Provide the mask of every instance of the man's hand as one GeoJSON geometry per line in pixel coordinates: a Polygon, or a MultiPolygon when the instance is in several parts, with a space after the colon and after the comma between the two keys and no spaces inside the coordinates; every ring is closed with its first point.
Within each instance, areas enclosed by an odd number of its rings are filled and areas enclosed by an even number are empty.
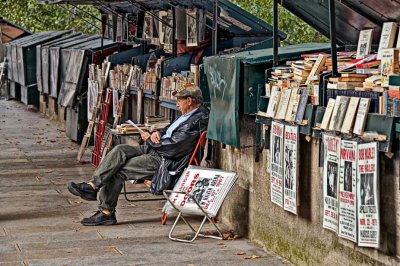
{"type": "Polygon", "coordinates": [[[150,137],[151,141],[156,144],[158,144],[160,141],[161,137],[159,132],[157,131],[156,131],[152,133],[150,137]]]}
{"type": "Polygon", "coordinates": [[[144,140],[142,141],[146,141],[150,136],[150,133],[146,132],[140,134],[142,139],[144,140]]]}

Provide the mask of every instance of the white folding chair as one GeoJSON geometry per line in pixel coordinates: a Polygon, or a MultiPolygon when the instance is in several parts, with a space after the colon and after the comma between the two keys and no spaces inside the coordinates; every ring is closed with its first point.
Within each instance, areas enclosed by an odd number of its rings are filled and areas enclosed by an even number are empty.
{"type": "Polygon", "coordinates": [[[169,233],[169,238],[174,241],[190,243],[194,242],[198,236],[203,237],[212,238],[221,240],[223,239],[223,235],[221,231],[217,226],[214,221],[214,217],[210,217],[203,209],[198,202],[193,196],[188,193],[170,190],[164,190],[163,192],[164,196],[172,206],[178,213],[178,215],[169,233]],[[202,221],[198,229],[196,230],[183,215],[183,211],[177,208],[173,202],[171,201],[169,196],[171,193],[184,194],[196,204],[204,216],[202,221]],[[189,239],[185,239],[174,237],[173,233],[176,227],[176,226],[180,219],[190,228],[195,235],[189,239]],[[207,219],[215,228],[219,236],[210,235],[201,233],[201,231],[206,221],[207,219]]]}

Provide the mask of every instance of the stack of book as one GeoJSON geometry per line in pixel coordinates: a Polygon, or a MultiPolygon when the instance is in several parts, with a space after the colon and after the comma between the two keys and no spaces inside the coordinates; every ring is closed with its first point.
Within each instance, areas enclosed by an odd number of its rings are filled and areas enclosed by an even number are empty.
{"type": "Polygon", "coordinates": [[[133,68],[133,72],[131,80],[131,84],[130,85],[131,89],[138,90],[143,86],[143,80],[142,71],[140,67],[136,65],[134,65],[133,68]]]}
{"type": "MultiPolygon", "coordinates": [[[[171,76],[163,77],[161,80],[161,87],[160,98],[163,99],[171,100],[175,100],[175,98],[172,94],[174,91],[186,85],[187,84],[192,84],[196,85],[196,81],[198,78],[196,72],[186,71],[182,71],[179,73],[174,73],[173,72],[171,76]]],[[[195,71],[197,70],[193,67],[191,69],[195,71]]]]}

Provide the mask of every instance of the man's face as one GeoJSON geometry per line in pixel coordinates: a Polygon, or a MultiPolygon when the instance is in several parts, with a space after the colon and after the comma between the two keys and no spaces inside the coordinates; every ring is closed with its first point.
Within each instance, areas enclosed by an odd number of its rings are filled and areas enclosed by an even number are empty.
{"type": "Polygon", "coordinates": [[[189,97],[177,97],[176,105],[181,113],[184,114],[188,113],[190,111],[191,103],[191,98],[189,97]]]}

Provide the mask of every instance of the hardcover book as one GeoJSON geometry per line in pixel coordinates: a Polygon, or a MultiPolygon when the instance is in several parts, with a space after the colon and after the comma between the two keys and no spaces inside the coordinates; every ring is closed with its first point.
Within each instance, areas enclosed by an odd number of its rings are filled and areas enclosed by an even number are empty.
{"type": "Polygon", "coordinates": [[[393,22],[387,22],[383,24],[380,41],[378,51],[377,59],[380,60],[381,58],[382,53],[382,49],[389,48],[393,48],[394,42],[395,37],[397,29],[397,23],[393,22]]]}
{"type": "Polygon", "coordinates": [[[302,122],[304,115],[308,99],[308,95],[309,93],[307,89],[303,89],[301,93],[300,101],[299,102],[298,109],[296,114],[295,123],[300,124],[302,124],[302,122]]]}
{"type": "Polygon", "coordinates": [[[292,113],[292,112],[295,107],[297,112],[298,101],[298,98],[297,98],[298,94],[298,88],[293,88],[291,94],[291,95],[288,106],[287,111],[285,117],[285,121],[291,121],[292,113]],[[296,105],[296,100],[297,100],[297,104],[296,105]]]}
{"type": "Polygon", "coordinates": [[[382,49],[381,56],[381,82],[382,86],[388,86],[388,83],[389,75],[398,73],[399,71],[399,49],[397,48],[391,48],[387,49],[382,49]]]}
{"type": "Polygon", "coordinates": [[[335,104],[336,100],[331,98],[331,99],[328,100],[328,103],[324,114],[323,119],[321,123],[321,129],[326,130],[327,130],[331,119],[332,114],[335,104]]]}
{"type": "Polygon", "coordinates": [[[274,117],[276,113],[279,102],[280,101],[281,93],[276,85],[272,88],[271,95],[267,109],[266,116],[269,117],[274,117]]]}
{"type": "Polygon", "coordinates": [[[359,102],[356,119],[354,125],[353,133],[358,135],[362,135],[363,134],[366,121],[370,105],[370,101],[372,101],[368,98],[361,98],[359,102]]]}
{"type": "Polygon", "coordinates": [[[357,50],[356,59],[362,59],[364,58],[370,53],[372,41],[372,37],[373,29],[370,29],[366,30],[361,30],[359,35],[358,44],[357,50]]]}
{"type": "Polygon", "coordinates": [[[281,100],[279,104],[278,110],[276,115],[274,118],[283,120],[285,118],[291,94],[292,90],[293,89],[285,89],[282,93],[281,100]]]}
{"type": "Polygon", "coordinates": [[[347,134],[351,133],[352,128],[354,124],[355,117],[360,98],[356,97],[351,97],[343,123],[341,130],[342,133],[347,134]]]}
{"type": "Polygon", "coordinates": [[[340,131],[343,123],[346,112],[349,102],[350,98],[345,96],[341,96],[339,102],[339,104],[337,112],[333,114],[332,118],[333,124],[333,130],[336,131],[340,131]]]}

